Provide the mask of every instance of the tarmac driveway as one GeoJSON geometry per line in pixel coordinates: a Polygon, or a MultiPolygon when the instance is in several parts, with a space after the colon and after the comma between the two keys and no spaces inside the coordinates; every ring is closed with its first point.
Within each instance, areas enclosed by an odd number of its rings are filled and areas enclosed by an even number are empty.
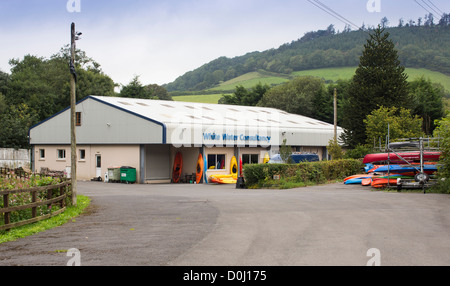
{"type": "Polygon", "coordinates": [[[18,241],[0,244],[0,265],[44,265],[65,266],[71,257],[66,257],[66,250],[74,248],[79,250],[81,265],[164,265],[199,266],[206,265],[241,266],[352,265],[365,266],[369,260],[385,265],[450,265],[450,195],[372,191],[368,188],[339,184],[290,190],[240,190],[231,185],[129,185],[94,182],[78,182],[79,193],[91,197],[92,203],[85,214],[62,226],[18,241]]]}

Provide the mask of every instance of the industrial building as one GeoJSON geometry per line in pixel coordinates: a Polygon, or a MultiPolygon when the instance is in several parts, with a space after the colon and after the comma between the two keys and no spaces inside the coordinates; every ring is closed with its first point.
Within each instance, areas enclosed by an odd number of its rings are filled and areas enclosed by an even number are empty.
{"type": "MultiPolygon", "coordinates": [[[[230,160],[234,156],[244,163],[262,163],[265,153],[276,154],[284,140],[296,152],[317,153],[322,160],[328,157],[326,147],[330,139],[334,138],[334,125],[299,115],[290,114],[280,110],[269,108],[181,102],[98,96],[88,96],[76,104],[77,175],[78,180],[89,180],[93,178],[104,177],[109,168],[124,166],[136,167],[137,183],[171,183],[175,154],[181,151],[183,158],[182,178],[187,178],[196,172],[197,159],[200,153],[206,159],[205,178],[213,174],[230,174],[230,160]]],[[[32,146],[32,168],[38,172],[42,168],[59,171],[69,169],[71,164],[70,131],[70,107],[48,119],[30,128],[30,142],[32,146]]],[[[343,129],[337,128],[338,137],[343,129]]]]}

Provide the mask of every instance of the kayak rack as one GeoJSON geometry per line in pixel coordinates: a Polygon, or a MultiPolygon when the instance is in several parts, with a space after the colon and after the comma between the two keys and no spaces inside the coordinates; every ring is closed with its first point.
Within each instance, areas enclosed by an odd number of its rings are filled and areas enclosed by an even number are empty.
{"type": "MultiPolygon", "coordinates": [[[[424,152],[439,150],[439,138],[417,138],[399,139],[398,142],[389,143],[389,134],[388,134],[386,142],[386,151],[388,154],[388,179],[390,174],[390,153],[394,154],[402,161],[417,171],[414,180],[398,178],[396,187],[399,192],[402,188],[413,189],[422,189],[424,193],[426,193],[426,189],[436,184],[437,180],[431,180],[429,175],[424,172],[424,152]],[[420,151],[420,161],[419,165],[414,165],[409,161],[402,157],[399,153],[405,151],[420,151]],[[426,142],[427,146],[424,146],[426,142]]],[[[388,180],[388,188],[391,187],[388,180]]]]}

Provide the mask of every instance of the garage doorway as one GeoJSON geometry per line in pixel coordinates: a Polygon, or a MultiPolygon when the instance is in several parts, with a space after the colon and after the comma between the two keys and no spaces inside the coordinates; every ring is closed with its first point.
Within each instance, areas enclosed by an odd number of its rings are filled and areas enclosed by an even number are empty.
{"type": "Polygon", "coordinates": [[[145,180],[153,181],[164,180],[170,180],[170,146],[168,145],[145,145],[145,180]]]}

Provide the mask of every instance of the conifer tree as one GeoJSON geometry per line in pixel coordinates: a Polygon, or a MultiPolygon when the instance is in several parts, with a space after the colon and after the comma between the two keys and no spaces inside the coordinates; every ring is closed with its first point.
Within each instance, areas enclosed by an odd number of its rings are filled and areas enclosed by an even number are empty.
{"type": "Polygon", "coordinates": [[[383,106],[385,107],[410,108],[411,104],[410,96],[408,90],[407,76],[405,73],[405,67],[401,65],[393,41],[389,39],[389,33],[379,26],[371,34],[364,47],[363,53],[360,58],[360,62],[355,74],[350,84],[347,100],[344,107],[344,113],[343,126],[346,130],[342,138],[348,147],[353,147],[366,142],[366,136],[364,120],[371,112],[383,106]]]}

